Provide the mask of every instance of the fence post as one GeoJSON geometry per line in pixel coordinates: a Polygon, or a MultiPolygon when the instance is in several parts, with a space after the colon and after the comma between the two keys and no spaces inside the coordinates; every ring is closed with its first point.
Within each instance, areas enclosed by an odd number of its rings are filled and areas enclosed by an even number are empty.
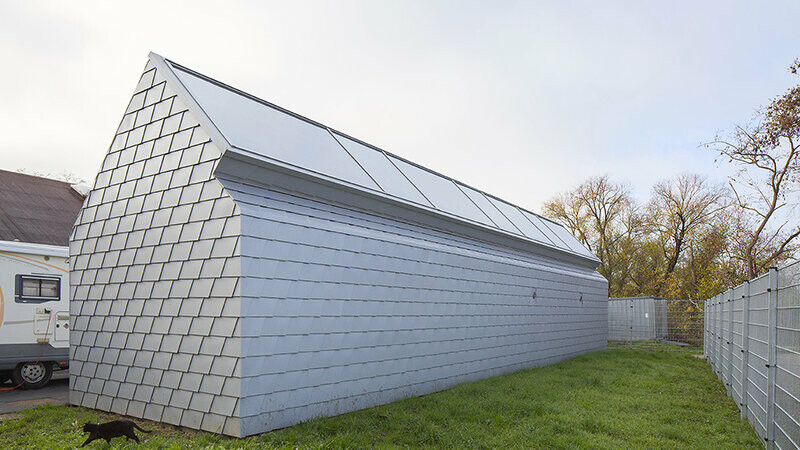
{"type": "Polygon", "coordinates": [[[728,397],[733,397],[733,343],[731,332],[733,329],[733,288],[725,292],[725,303],[728,309],[725,313],[723,319],[728,325],[728,332],[722,336],[722,341],[727,345],[728,355],[728,362],[722,369],[723,374],[722,378],[725,385],[725,389],[728,393],[728,397]]]}
{"type": "Polygon", "coordinates": [[[709,358],[708,360],[711,364],[712,369],[714,366],[714,301],[718,298],[712,297],[708,304],[708,354],[709,358]]]}
{"type": "Polygon", "coordinates": [[[715,363],[714,368],[716,373],[719,374],[720,343],[719,334],[719,330],[720,300],[721,294],[718,294],[715,300],[714,309],[714,334],[715,356],[714,361],[715,363]]]}
{"type": "Polygon", "coordinates": [[[630,300],[629,317],[629,332],[630,336],[629,343],[629,348],[632,349],[633,336],[634,310],[634,303],[633,299],[630,300]]]}
{"type": "Polygon", "coordinates": [[[711,299],[709,324],[710,330],[710,344],[711,357],[710,361],[713,369],[715,369],[716,347],[716,309],[715,309],[717,297],[716,296],[711,299]]]}
{"type": "Polygon", "coordinates": [[[712,367],[716,372],[717,343],[716,334],[716,321],[717,319],[716,314],[717,310],[716,308],[717,304],[718,296],[716,296],[712,299],[711,310],[711,325],[710,323],[711,331],[711,341],[712,357],[711,361],[712,363],[712,367]]]}
{"type": "Polygon", "coordinates": [[[709,334],[708,319],[709,301],[707,298],[703,303],[703,315],[704,319],[703,328],[704,332],[703,333],[703,354],[707,361],[709,357],[708,345],[707,345],[709,334]]]}
{"type": "Polygon", "coordinates": [[[712,297],[707,303],[708,320],[709,336],[708,340],[709,356],[709,363],[713,366],[714,349],[713,344],[714,344],[713,333],[713,304],[716,297],[712,297]]]}
{"type": "Polygon", "coordinates": [[[748,386],[749,342],[749,315],[750,293],[750,281],[744,283],[744,292],[742,296],[743,311],[742,326],[742,366],[741,370],[742,376],[742,398],[740,406],[741,414],[741,419],[746,419],[748,414],[748,386]]]}
{"type": "Polygon", "coordinates": [[[771,267],[769,270],[769,286],[768,290],[769,296],[768,331],[768,361],[767,366],[768,370],[767,399],[767,403],[766,407],[767,411],[766,431],[767,435],[767,448],[770,449],[774,448],[774,417],[776,357],[777,323],[778,276],[777,268],[771,267]]]}
{"type": "Polygon", "coordinates": [[[723,326],[722,333],[722,341],[725,352],[728,353],[728,363],[724,364],[721,368],[723,376],[723,382],[729,397],[730,395],[730,386],[731,388],[729,373],[727,375],[726,373],[729,367],[731,353],[728,338],[728,333],[725,332],[725,324],[728,323],[728,330],[730,327],[728,322],[730,307],[730,299],[732,290],[725,291],[723,302],[724,306],[722,315],[723,326]]]}
{"type": "Polygon", "coordinates": [[[725,353],[725,343],[722,339],[722,326],[724,325],[723,318],[723,306],[725,303],[725,293],[723,292],[719,297],[717,304],[717,349],[719,350],[717,353],[717,376],[724,384],[725,380],[725,374],[722,370],[722,357],[725,353]]]}
{"type": "Polygon", "coordinates": [[[715,301],[715,339],[714,337],[715,345],[715,371],[719,376],[719,370],[720,352],[721,348],[719,334],[720,336],[720,327],[719,323],[720,313],[720,300],[721,294],[719,294],[715,301]]]}

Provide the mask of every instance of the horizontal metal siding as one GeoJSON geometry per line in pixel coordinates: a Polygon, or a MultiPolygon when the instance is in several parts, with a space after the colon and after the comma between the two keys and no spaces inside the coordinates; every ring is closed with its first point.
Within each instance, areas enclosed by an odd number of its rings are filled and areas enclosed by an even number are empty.
{"type": "Polygon", "coordinates": [[[561,360],[605,347],[607,332],[607,283],[597,273],[535,258],[530,254],[370,213],[366,211],[262,187],[221,180],[242,211],[242,398],[240,406],[244,434],[252,434],[290,425],[319,415],[332,415],[443,389],[461,383],[561,360]]]}

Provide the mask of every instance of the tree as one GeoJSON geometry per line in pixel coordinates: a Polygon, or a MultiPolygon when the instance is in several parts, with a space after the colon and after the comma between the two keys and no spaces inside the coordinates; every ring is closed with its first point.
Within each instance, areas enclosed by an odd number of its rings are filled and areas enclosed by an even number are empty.
{"type": "MultiPolygon", "coordinates": [[[[716,137],[708,146],[737,167],[737,174],[729,180],[736,206],[740,211],[740,226],[737,237],[741,242],[740,254],[736,256],[743,261],[749,278],[754,278],[769,267],[785,259],[795,251],[800,234],[800,224],[790,218],[789,206],[800,204],[797,194],[800,180],[800,86],[795,86],[773,100],[765,107],[758,111],[750,124],[736,125],[730,134],[716,137]]],[[[790,68],[791,72],[797,74],[800,69],[800,61],[796,60],[790,68]]]]}
{"type": "Polygon", "coordinates": [[[684,174],[673,179],[660,182],[653,187],[653,196],[648,205],[646,219],[647,226],[661,246],[664,256],[664,266],[660,274],[660,281],[653,295],[662,296],[666,284],[673,275],[683,253],[688,249],[693,249],[692,244],[696,245],[704,232],[710,227],[716,215],[724,206],[721,201],[724,196],[723,190],[710,186],[703,176],[691,174],[684,174]]]}
{"type": "Polygon", "coordinates": [[[611,182],[607,176],[603,176],[590,179],[566,193],[557,196],[545,204],[543,208],[544,215],[562,224],[569,230],[602,261],[598,270],[609,282],[609,291],[612,296],[622,291],[627,280],[631,262],[632,241],[636,239],[640,222],[628,186],[611,182]]]}
{"type": "Polygon", "coordinates": [[[609,297],[642,296],[668,296],[674,298],[697,299],[709,292],[716,293],[723,280],[727,280],[730,266],[727,255],[728,242],[724,220],[725,190],[708,183],[703,177],[696,175],[682,175],[673,179],[660,182],[653,188],[651,200],[643,208],[636,204],[625,184],[613,182],[607,176],[591,178],[567,192],[558,195],[544,205],[542,214],[564,225],[602,260],[597,270],[609,281],[609,297]]]}

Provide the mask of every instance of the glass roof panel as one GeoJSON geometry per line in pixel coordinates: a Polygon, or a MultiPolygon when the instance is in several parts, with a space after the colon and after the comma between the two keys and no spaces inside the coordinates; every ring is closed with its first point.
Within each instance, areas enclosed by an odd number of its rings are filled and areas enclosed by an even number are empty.
{"type": "Polygon", "coordinates": [[[522,234],[520,230],[515,227],[512,222],[507,219],[486,197],[483,193],[464,185],[459,184],[459,186],[462,190],[497,226],[505,231],[515,234],[520,235],[522,234]]]}
{"type": "Polygon", "coordinates": [[[356,162],[336,141],[325,128],[320,127],[250,98],[184,71],[176,67],[175,73],[219,130],[232,145],[286,163],[376,190],[379,188],[356,162]]]}
{"type": "Polygon", "coordinates": [[[347,150],[380,186],[384,192],[407,200],[428,206],[432,206],[409,181],[389,160],[382,152],[366,146],[360,143],[339,134],[335,133],[336,137],[347,150]]]}
{"type": "Polygon", "coordinates": [[[393,157],[388,157],[431,202],[437,208],[455,215],[473,220],[490,226],[494,228],[496,227],[489,219],[456,185],[453,181],[393,157]]]}
{"type": "Polygon", "coordinates": [[[520,235],[549,246],[572,251],[595,260],[595,256],[564,228],[503,201],[343,136],[315,123],[173,64],[174,72],[213,123],[233,146],[261,155],[267,158],[433,208],[486,225],[520,235]]]}
{"type": "Polygon", "coordinates": [[[580,241],[561,225],[552,222],[548,220],[542,220],[542,222],[562,240],[570,249],[579,254],[593,258],[596,258],[580,241]]]}
{"type": "Polygon", "coordinates": [[[520,208],[520,210],[526,218],[532,222],[537,229],[547,236],[548,240],[553,243],[556,247],[568,250],[572,249],[558,237],[550,228],[545,225],[543,220],[536,215],[524,210],[520,208]]]}
{"type": "Polygon", "coordinates": [[[540,242],[552,245],[551,241],[524,216],[517,207],[489,196],[487,197],[515,226],[521,230],[524,235],[540,242]]]}

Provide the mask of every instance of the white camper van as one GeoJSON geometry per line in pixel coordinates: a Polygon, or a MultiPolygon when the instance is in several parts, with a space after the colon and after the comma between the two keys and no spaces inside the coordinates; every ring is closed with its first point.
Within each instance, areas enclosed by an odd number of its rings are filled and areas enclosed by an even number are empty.
{"type": "Polygon", "coordinates": [[[68,367],[69,345],[69,284],[68,239],[73,225],[85,198],[85,189],[67,182],[0,169],[0,385],[12,379],[14,386],[29,388],[43,387],[49,381],[53,370],[68,367]]]}
{"type": "Polygon", "coordinates": [[[41,387],[48,383],[54,369],[66,368],[68,364],[69,338],[69,259],[67,247],[17,242],[0,241],[0,382],[5,382],[10,378],[15,386],[31,389],[41,387]]]}

